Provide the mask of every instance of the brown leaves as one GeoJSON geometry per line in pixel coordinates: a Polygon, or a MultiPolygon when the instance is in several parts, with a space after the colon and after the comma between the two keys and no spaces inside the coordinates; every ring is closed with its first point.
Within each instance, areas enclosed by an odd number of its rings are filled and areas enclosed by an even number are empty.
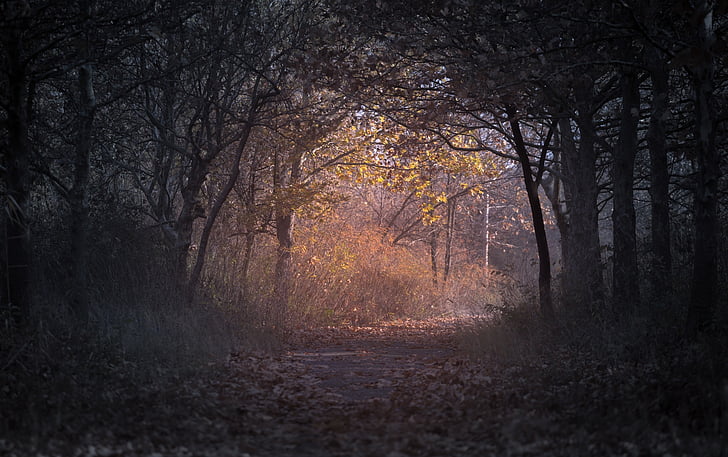
{"type": "MultiPolygon", "coordinates": [[[[674,373],[662,373],[657,364],[604,363],[567,349],[533,356],[514,364],[470,360],[458,355],[454,345],[454,330],[464,323],[445,319],[437,321],[400,321],[378,326],[311,329],[282,355],[236,354],[214,376],[180,379],[177,384],[135,385],[109,409],[96,411],[97,422],[89,423],[84,436],[48,443],[50,453],[84,456],[156,455],[165,456],[219,455],[280,456],[456,456],[709,455],[720,448],[708,426],[691,431],[680,417],[695,414],[680,396],[687,395],[700,407],[700,393],[674,373]]],[[[30,447],[0,440],[0,450],[9,455],[30,455],[30,447]]]]}

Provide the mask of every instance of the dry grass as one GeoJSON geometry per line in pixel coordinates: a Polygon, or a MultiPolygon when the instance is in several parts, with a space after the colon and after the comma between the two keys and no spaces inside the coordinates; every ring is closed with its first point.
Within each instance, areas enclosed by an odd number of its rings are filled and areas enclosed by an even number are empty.
{"type": "Polygon", "coordinates": [[[232,310],[210,305],[185,306],[161,247],[140,234],[131,231],[123,234],[116,232],[111,236],[99,236],[89,250],[89,271],[86,288],[90,314],[81,322],[68,309],[68,285],[63,268],[63,246],[46,237],[35,248],[33,306],[25,311],[25,326],[14,324],[7,309],[0,310],[0,411],[12,411],[12,414],[0,414],[0,434],[25,434],[34,439],[42,440],[44,436],[62,430],[65,418],[77,415],[86,408],[112,407],[122,389],[164,383],[193,373],[201,367],[226,360],[233,349],[250,343],[252,332],[246,332],[248,323],[232,310]]]}
{"type": "MultiPolygon", "coordinates": [[[[402,317],[417,318],[447,314],[481,314],[493,306],[505,306],[522,298],[523,290],[505,276],[473,265],[459,265],[446,284],[433,282],[426,246],[394,246],[378,228],[356,229],[344,222],[335,220],[298,227],[295,238],[291,292],[284,318],[289,326],[314,326],[344,323],[364,324],[402,317]]],[[[242,246],[229,242],[214,249],[207,264],[205,283],[215,301],[236,309],[264,327],[275,310],[271,309],[276,248],[275,239],[259,235],[248,276],[244,279],[241,273],[242,246]],[[241,292],[246,281],[248,286],[247,297],[241,292]]]]}
{"type": "Polygon", "coordinates": [[[406,248],[391,245],[381,232],[374,229],[356,231],[342,222],[332,227],[313,226],[302,230],[299,236],[300,246],[296,256],[295,282],[291,302],[291,311],[296,318],[316,323],[332,323],[346,321],[362,324],[389,318],[407,317],[422,317],[433,313],[439,306],[440,290],[433,284],[428,266],[418,254],[406,248]]]}
{"type": "Polygon", "coordinates": [[[557,392],[564,400],[547,400],[544,404],[566,404],[586,419],[600,417],[600,423],[616,424],[638,435],[648,436],[644,432],[659,423],[659,429],[669,429],[674,436],[693,436],[711,443],[721,434],[719,427],[725,417],[728,396],[723,392],[728,384],[728,370],[725,363],[728,340],[728,326],[724,322],[695,342],[684,338],[684,315],[666,310],[642,310],[619,320],[573,314],[561,309],[556,325],[546,325],[534,311],[534,307],[526,306],[500,313],[463,332],[460,337],[463,346],[475,358],[487,360],[484,366],[494,366],[500,372],[517,371],[530,382],[529,393],[538,388],[547,397],[557,392]]]}

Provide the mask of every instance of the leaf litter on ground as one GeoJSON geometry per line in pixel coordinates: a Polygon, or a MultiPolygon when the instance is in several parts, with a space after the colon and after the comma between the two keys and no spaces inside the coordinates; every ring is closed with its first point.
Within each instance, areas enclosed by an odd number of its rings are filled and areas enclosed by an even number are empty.
{"type": "Polygon", "coordinates": [[[110,379],[108,389],[116,389],[113,403],[80,409],[77,417],[45,442],[22,442],[11,438],[0,440],[0,454],[11,456],[40,455],[105,456],[383,456],[684,456],[721,455],[720,424],[703,420],[694,410],[719,399],[703,398],[686,374],[665,373],[659,364],[604,363],[565,349],[509,363],[470,357],[458,348],[457,330],[468,322],[446,319],[422,321],[400,321],[374,326],[345,326],[302,331],[291,336],[289,346],[278,354],[233,353],[228,362],[196,377],[181,378],[175,383],[123,386],[123,379],[110,379]]]}

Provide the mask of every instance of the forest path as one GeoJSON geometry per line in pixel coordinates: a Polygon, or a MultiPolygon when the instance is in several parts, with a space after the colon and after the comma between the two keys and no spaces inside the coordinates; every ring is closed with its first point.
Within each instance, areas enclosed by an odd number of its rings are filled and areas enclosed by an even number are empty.
{"type": "MultiPolygon", "coordinates": [[[[695,434],[679,429],[670,415],[658,416],[644,408],[652,397],[647,384],[635,377],[636,367],[627,363],[606,368],[592,366],[568,351],[501,364],[492,359],[472,360],[458,349],[457,334],[473,322],[464,318],[451,320],[403,321],[368,327],[337,327],[302,333],[298,342],[276,359],[256,362],[261,371],[253,371],[253,395],[234,399],[248,406],[238,437],[246,436],[245,453],[230,454],[245,457],[366,457],[575,456],[681,456],[718,455],[719,444],[701,433],[695,434]]],[[[252,364],[241,361],[240,369],[249,370],[252,364]]],[[[648,377],[654,369],[645,367],[648,377]]]]}
{"type": "Polygon", "coordinates": [[[427,321],[405,321],[373,326],[355,326],[320,329],[314,332],[300,334],[300,340],[279,358],[281,368],[293,370],[296,374],[287,378],[289,393],[279,410],[269,411],[265,418],[277,424],[276,440],[265,437],[254,445],[259,455],[324,456],[367,456],[400,457],[412,455],[474,455],[474,448],[463,446],[459,454],[447,436],[447,429],[433,423],[426,425],[421,421],[428,421],[446,412],[439,410],[423,415],[419,412],[427,409],[427,390],[435,391],[443,367],[463,364],[454,337],[460,322],[452,320],[432,320],[427,321]]]}
{"type": "MultiPolygon", "coordinates": [[[[455,336],[460,321],[443,319],[426,321],[405,321],[374,326],[350,326],[321,328],[293,333],[289,346],[275,354],[242,352],[234,354],[224,366],[211,365],[209,372],[192,377],[163,377],[150,383],[128,382],[122,372],[118,378],[108,378],[97,400],[74,405],[73,420],[59,423],[42,438],[23,442],[0,439],[0,455],[15,457],[50,455],[86,456],[203,457],[283,457],[374,456],[378,457],[488,455],[480,452],[489,441],[477,436],[464,441],[458,436],[463,431],[479,427],[481,422],[466,422],[458,401],[463,398],[461,373],[466,364],[458,354],[455,336]]],[[[477,379],[471,376],[469,382],[475,387],[477,379]]]]}
{"type": "Polygon", "coordinates": [[[414,321],[373,327],[351,327],[331,330],[318,336],[318,340],[288,352],[286,358],[305,367],[310,375],[318,380],[317,385],[346,402],[355,402],[389,398],[403,380],[439,366],[458,354],[453,339],[453,331],[455,323],[414,321]]]}
{"type": "Polygon", "coordinates": [[[32,449],[0,439],[0,455],[19,457],[29,455],[183,457],[375,457],[564,456],[681,456],[720,455],[721,443],[706,430],[690,430],[680,423],[680,414],[665,411],[653,400],[665,384],[653,381],[657,369],[624,363],[601,368],[568,351],[501,365],[492,359],[471,360],[458,351],[457,336],[465,321],[434,320],[391,323],[377,326],[324,328],[293,334],[293,343],[279,354],[234,354],[225,366],[212,365],[209,374],[146,387],[135,385],[112,397],[110,383],[104,386],[109,403],[90,405],[72,421],[58,425],[61,435],[32,449]]]}

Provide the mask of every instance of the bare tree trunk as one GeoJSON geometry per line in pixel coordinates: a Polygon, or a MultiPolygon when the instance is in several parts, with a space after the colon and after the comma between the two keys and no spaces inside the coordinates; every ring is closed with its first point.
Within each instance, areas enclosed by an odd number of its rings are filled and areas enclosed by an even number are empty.
{"type": "Polygon", "coordinates": [[[665,118],[669,113],[669,86],[668,81],[669,71],[664,60],[654,49],[650,58],[651,63],[652,96],[650,121],[647,138],[650,154],[650,183],[651,211],[652,280],[652,285],[657,301],[663,301],[670,296],[672,285],[672,267],[669,192],[669,177],[665,125],[665,118]]]}
{"type": "Polygon", "coordinates": [[[175,225],[176,245],[175,243],[176,265],[176,277],[182,292],[187,292],[186,297],[190,298],[191,283],[194,282],[195,286],[199,277],[192,279],[197,274],[194,270],[199,256],[199,249],[202,245],[193,246],[193,240],[194,224],[197,219],[204,219],[206,227],[208,217],[204,205],[199,196],[199,190],[194,200],[185,200],[175,225]],[[191,253],[197,251],[196,256],[191,253]]]}
{"type": "MultiPolygon", "coordinates": [[[[93,84],[93,67],[90,61],[91,57],[89,30],[85,30],[85,38],[81,46],[80,54],[84,60],[78,69],[79,109],[78,118],[78,128],[74,159],[74,181],[69,193],[70,216],[71,260],[71,305],[77,318],[82,321],[88,319],[87,275],[88,227],[89,212],[88,201],[88,191],[90,172],[90,158],[93,145],[93,125],[96,108],[96,103],[93,84]]],[[[81,10],[89,19],[91,14],[91,6],[88,1],[82,1],[81,10]]],[[[88,28],[92,25],[84,24],[88,28]]]]}
{"type": "MultiPolygon", "coordinates": [[[[278,242],[275,274],[274,307],[273,311],[278,319],[282,319],[288,306],[292,277],[292,252],[294,245],[293,235],[295,220],[295,213],[290,202],[281,201],[280,195],[276,207],[276,234],[278,242]]],[[[286,170],[287,167],[280,164],[280,160],[277,156],[274,173],[277,177],[275,187],[277,192],[296,184],[300,178],[303,153],[298,151],[293,154],[290,164],[290,170],[286,170]]]]}
{"type": "MultiPolygon", "coordinates": [[[[189,251],[195,219],[204,215],[198,199],[201,187],[206,178],[208,165],[200,156],[190,152],[181,152],[183,148],[178,143],[178,138],[184,135],[175,110],[178,105],[184,104],[185,100],[179,98],[180,55],[185,38],[181,32],[168,32],[166,36],[164,51],[165,64],[160,77],[155,80],[156,84],[145,84],[145,113],[152,127],[152,133],[156,146],[153,164],[153,178],[146,187],[141,182],[137,183],[144,191],[148,202],[162,230],[163,235],[171,250],[172,275],[178,289],[184,292],[188,278],[187,274],[189,251]],[[177,203],[172,195],[173,189],[179,185],[181,192],[181,208],[176,212],[177,203]],[[184,167],[178,167],[180,163],[189,167],[189,175],[184,167]],[[180,169],[173,174],[174,167],[180,169]],[[189,158],[190,164],[184,163],[189,158]],[[157,94],[155,87],[159,85],[157,94]]],[[[146,68],[146,62],[151,59],[142,51],[139,56],[142,67],[146,68]]],[[[179,23],[180,18],[173,17],[171,23],[179,23]]],[[[152,61],[160,56],[152,55],[152,61]]],[[[155,79],[145,75],[145,78],[155,79]]]]}
{"type": "MultiPolygon", "coordinates": [[[[546,196],[550,202],[552,211],[560,236],[560,244],[562,268],[565,270],[570,263],[572,243],[569,238],[567,212],[562,197],[562,185],[561,178],[555,174],[549,174],[544,176],[541,182],[542,187],[546,196]]],[[[561,154],[560,155],[558,144],[554,151],[553,161],[556,165],[560,162],[561,154]]],[[[566,275],[563,271],[561,275],[562,288],[566,286],[565,281],[566,275]]],[[[559,138],[557,134],[555,141],[559,138]]]]}
{"type": "Polygon", "coordinates": [[[258,178],[257,174],[260,157],[248,147],[248,154],[244,161],[248,168],[247,177],[245,184],[245,190],[240,196],[244,204],[244,211],[247,213],[245,217],[245,242],[240,274],[242,283],[241,286],[242,295],[241,302],[248,303],[250,296],[250,287],[249,274],[252,257],[253,257],[257,226],[258,222],[256,212],[256,197],[258,182],[258,178]]]}
{"type": "Polygon", "coordinates": [[[561,161],[561,170],[563,178],[561,188],[563,192],[563,201],[560,194],[555,195],[559,209],[555,212],[559,226],[561,240],[562,270],[561,286],[562,290],[562,298],[565,303],[577,307],[577,297],[582,294],[580,290],[577,254],[579,250],[573,238],[571,226],[571,209],[574,197],[573,190],[576,186],[571,182],[567,182],[571,179],[570,166],[575,166],[570,162],[575,162],[574,157],[579,153],[575,142],[570,119],[564,117],[559,122],[559,137],[562,148],[561,161]]]}
{"type": "Polygon", "coordinates": [[[445,252],[443,270],[443,282],[447,283],[450,274],[452,259],[452,245],[454,234],[454,229],[456,209],[456,198],[448,198],[447,206],[445,252]]]}
{"type": "Polygon", "coordinates": [[[613,153],[613,211],[612,216],[614,249],[613,260],[613,310],[617,316],[633,309],[639,301],[639,285],[636,246],[636,218],[633,201],[634,197],[633,185],[634,166],[637,150],[637,130],[639,119],[640,101],[637,74],[633,71],[628,71],[623,77],[621,124],[618,141],[613,153]]]}
{"type": "MultiPolygon", "coordinates": [[[[165,78],[162,89],[161,104],[161,125],[159,129],[159,137],[154,165],[154,180],[158,188],[158,198],[155,206],[157,218],[167,226],[174,220],[174,203],[170,195],[170,176],[174,161],[177,157],[174,147],[176,142],[176,121],[175,114],[176,92],[176,83],[173,77],[165,78]]],[[[171,61],[168,65],[168,71],[177,66],[176,57],[168,57],[171,61]]]]}
{"type": "Polygon", "coordinates": [[[8,79],[6,88],[8,104],[6,111],[7,147],[3,152],[3,178],[6,188],[5,215],[5,264],[2,269],[6,273],[2,286],[4,302],[11,306],[12,314],[17,324],[22,323],[30,303],[30,233],[27,221],[28,200],[30,189],[30,176],[29,172],[30,150],[28,135],[32,100],[29,94],[27,76],[22,54],[22,45],[20,36],[14,35],[7,37],[6,47],[8,79]]]}
{"type": "Polygon", "coordinates": [[[175,268],[175,274],[180,287],[186,287],[188,279],[187,273],[188,267],[189,250],[191,245],[194,222],[197,218],[204,217],[204,209],[199,199],[200,192],[207,175],[208,165],[206,161],[196,158],[192,166],[192,170],[182,191],[182,196],[183,200],[182,207],[175,223],[174,232],[174,248],[176,265],[175,268]]]}
{"type": "Polygon", "coordinates": [[[520,162],[532,216],[539,259],[539,299],[541,316],[548,321],[553,320],[554,316],[552,296],[550,255],[541,205],[538,190],[538,185],[543,172],[543,162],[553,130],[551,129],[545,142],[542,159],[537,176],[534,176],[531,167],[529,155],[522,135],[519,122],[514,108],[508,107],[507,113],[514,139],[515,148],[520,162]]]}
{"type": "Polygon", "coordinates": [[[210,236],[219,213],[236,183],[240,174],[240,163],[253,125],[249,122],[245,126],[240,139],[239,138],[237,148],[233,158],[232,171],[224,187],[216,197],[214,203],[211,208],[205,222],[197,252],[196,258],[187,286],[187,299],[189,304],[193,302],[204,264],[210,236]]]}
{"type": "Polygon", "coordinates": [[[277,212],[276,217],[276,233],[278,242],[275,273],[274,307],[273,311],[278,318],[282,318],[288,306],[292,277],[292,250],[294,245],[293,232],[295,217],[293,210],[286,208],[277,212]]]}
{"type": "Polygon", "coordinates": [[[564,180],[568,210],[568,228],[569,256],[564,259],[566,265],[565,272],[565,299],[574,306],[586,311],[604,308],[604,290],[600,249],[597,202],[598,190],[596,178],[596,167],[595,134],[592,114],[593,82],[585,78],[575,84],[576,107],[578,112],[576,119],[580,136],[577,148],[568,118],[560,122],[562,138],[564,180]]]}
{"type": "Polygon", "coordinates": [[[429,243],[430,247],[430,258],[432,277],[432,281],[434,285],[438,285],[438,266],[437,262],[438,248],[438,234],[437,230],[433,229],[430,234],[430,239],[429,243]]]}
{"type": "Polygon", "coordinates": [[[485,234],[484,261],[486,270],[490,270],[490,210],[491,212],[490,196],[488,192],[485,193],[486,203],[486,208],[484,216],[485,234]]]}
{"type": "Polygon", "coordinates": [[[688,335],[694,336],[711,324],[715,316],[717,301],[717,265],[718,217],[717,206],[720,157],[715,147],[716,125],[716,110],[713,92],[714,88],[714,65],[710,48],[715,39],[712,20],[712,11],[707,0],[698,2],[697,10],[705,13],[699,26],[698,36],[703,58],[701,62],[691,67],[692,81],[695,95],[695,132],[697,172],[694,203],[695,223],[695,242],[693,275],[687,325],[688,335]]]}

